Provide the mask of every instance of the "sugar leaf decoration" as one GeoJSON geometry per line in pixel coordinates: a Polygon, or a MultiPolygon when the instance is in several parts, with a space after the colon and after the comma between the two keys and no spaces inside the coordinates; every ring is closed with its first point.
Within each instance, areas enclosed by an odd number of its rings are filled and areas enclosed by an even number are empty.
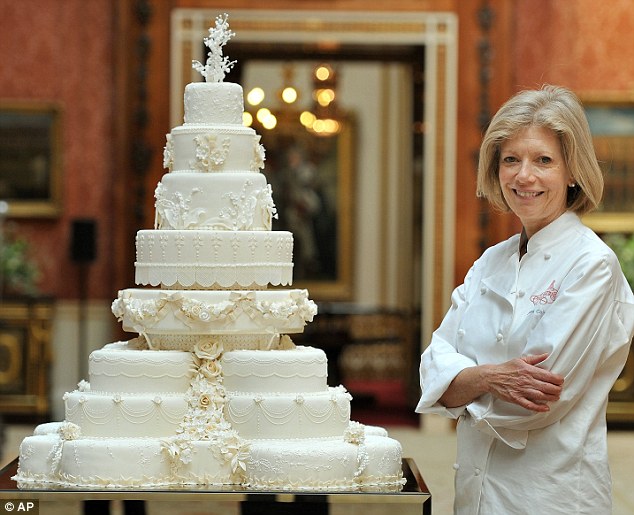
{"type": "Polygon", "coordinates": [[[209,27],[209,36],[204,39],[204,44],[209,48],[208,57],[205,65],[196,60],[192,60],[192,67],[203,75],[207,82],[222,82],[227,74],[237,61],[230,61],[228,57],[223,55],[223,46],[236,34],[229,29],[228,19],[228,15],[224,14],[215,18],[215,27],[209,27]]]}

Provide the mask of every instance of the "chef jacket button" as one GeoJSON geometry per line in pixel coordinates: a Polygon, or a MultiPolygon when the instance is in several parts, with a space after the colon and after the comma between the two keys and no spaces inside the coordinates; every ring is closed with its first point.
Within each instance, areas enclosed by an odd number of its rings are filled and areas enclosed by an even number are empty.
{"type": "Polygon", "coordinates": [[[458,335],[461,337],[463,337],[465,334],[465,330],[463,329],[459,329],[458,331],[458,335]]]}
{"type": "Polygon", "coordinates": [[[525,294],[524,290],[519,290],[517,294],[520,298],[524,296],[525,294]]]}
{"type": "Polygon", "coordinates": [[[481,469],[479,468],[475,468],[474,472],[476,476],[479,476],[481,472],[481,469]]]}
{"type": "Polygon", "coordinates": [[[496,337],[497,341],[502,341],[503,339],[503,335],[500,331],[500,333],[497,333],[496,337]]]}
{"type": "Polygon", "coordinates": [[[455,470],[459,470],[460,467],[458,463],[454,463],[453,465],[453,469],[455,470]]]}
{"type": "Polygon", "coordinates": [[[544,259],[547,260],[551,259],[551,254],[549,253],[545,253],[544,255],[544,259]]]}
{"type": "Polygon", "coordinates": [[[482,295],[486,294],[487,290],[487,288],[483,286],[482,288],[481,286],[480,292],[482,295]]]}

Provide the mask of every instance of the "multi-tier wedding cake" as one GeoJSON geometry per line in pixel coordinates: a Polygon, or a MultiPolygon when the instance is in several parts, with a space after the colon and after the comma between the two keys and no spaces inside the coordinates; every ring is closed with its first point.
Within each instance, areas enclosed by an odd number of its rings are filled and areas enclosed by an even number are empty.
{"type": "Polygon", "coordinates": [[[205,42],[209,49],[207,64],[193,63],[207,81],[186,85],[184,96],[184,124],[168,133],[164,156],[167,172],[156,187],[156,229],[137,232],[136,284],[145,287],[121,291],[111,307],[125,330],[139,334],[133,340],[106,345],[89,356],[89,381],[80,381],[77,390],[65,395],[65,420],[40,425],[21,443],[16,481],[22,489],[53,484],[76,487],[159,487],[165,485],[245,485],[252,488],[327,490],[366,488],[399,488],[402,483],[400,443],[388,437],[385,430],[350,421],[350,396],[343,386],[327,386],[327,360],[323,350],[293,345],[289,334],[301,332],[318,310],[305,289],[266,289],[270,285],[285,287],[292,283],[292,233],[271,230],[272,218],[276,216],[271,189],[262,173],[265,152],[255,131],[242,125],[244,105],[241,85],[222,82],[233,64],[223,54],[223,47],[232,36],[225,16],[218,17],[205,42]]]}

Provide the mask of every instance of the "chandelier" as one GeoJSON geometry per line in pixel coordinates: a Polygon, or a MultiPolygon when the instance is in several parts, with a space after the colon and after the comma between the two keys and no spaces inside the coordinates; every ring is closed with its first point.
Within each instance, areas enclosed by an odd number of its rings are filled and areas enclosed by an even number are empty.
{"type": "Polygon", "coordinates": [[[327,63],[319,64],[313,68],[311,79],[312,86],[311,97],[311,102],[308,109],[299,109],[296,104],[302,95],[294,83],[295,69],[293,63],[286,63],[282,69],[282,85],[276,93],[275,105],[269,105],[265,103],[266,95],[263,89],[257,85],[246,94],[247,108],[244,114],[244,125],[249,126],[257,124],[266,130],[278,130],[291,129],[299,123],[307,131],[318,136],[331,136],[337,134],[341,131],[343,114],[337,102],[337,72],[334,67],[327,63]]]}

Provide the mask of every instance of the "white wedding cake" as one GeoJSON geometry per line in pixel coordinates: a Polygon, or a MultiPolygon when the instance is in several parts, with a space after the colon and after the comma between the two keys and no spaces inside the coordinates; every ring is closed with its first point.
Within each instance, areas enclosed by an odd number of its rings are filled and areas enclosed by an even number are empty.
{"type": "Polygon", "coordinates": [[[221,52],[231,35],[226,16],[218,17],[205,42],[210,50],[207,64],[194,63],[207,82],[188,84],[184,94],[184,123],[167,135],[164,159],[167,172],[156,187],[156,229],[137,232],[136,284],[146,288],[124,289],[113,303],[113,312],[127,331],[139,334],[132,341],[107,344],[89,356],[89,381],[79,382],[78,389],[65,395],[65,421],[39,425],[21,444],[16,479],[20,488],[39,488],[54,485],[85,488],[153,488],[170,485],[241,485],[256,489],[322,490],[397,489],[402,485],[401,446],[382,429],[350,421],[350,396],[343,386],[327,386],[327,358],[321,349],[295,346],[288,335],[302,331],[318,310],[305,289],[266,289],[270,285],[286,287],[292,283],[292,233],[271,230],[272,218],[276,216],[271,189],[261,171],[264,165],[264,150],[255,131],[242,125],[243,95],[241,85],[222,82],[232,64],[221,52]]]}

